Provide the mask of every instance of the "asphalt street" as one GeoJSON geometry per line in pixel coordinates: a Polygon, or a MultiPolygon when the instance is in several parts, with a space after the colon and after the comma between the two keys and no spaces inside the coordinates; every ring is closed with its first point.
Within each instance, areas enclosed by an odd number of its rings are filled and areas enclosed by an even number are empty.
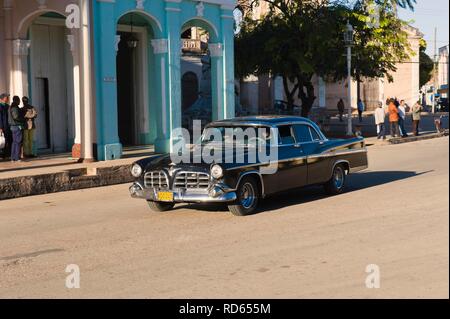
{"type": "Polygon", "coordinates": [[[179,205],[170,213],[151,213],[144,201],[130,199],[128,192],[129,185],[124,185],[0,201],[0,298],[7,298],[240,298],[386,298],[449,297],[449,138],[429,140],[399,145],[372,146],[369,150],[370,169],[350,176],[346,194],[327,198],[319,187],[294,191],[264,200],[259,214],[241,218],[233,216],[222,206],[179,205]],[[80,271],[80,289],[66,288],[66,266],[76,264],[80,271]],[[380,289],[370,289],[366,287],[367,265],[377,265],[379,269],[380,289]]]}

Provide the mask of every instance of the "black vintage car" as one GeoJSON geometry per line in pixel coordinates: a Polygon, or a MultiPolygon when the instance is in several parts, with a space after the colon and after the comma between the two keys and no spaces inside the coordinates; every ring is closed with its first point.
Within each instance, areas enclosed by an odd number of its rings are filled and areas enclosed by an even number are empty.
{"type": "Polygon", "coordinates": [[[136,181],[130,188],[131,197],[145,199],[153,211],[167,211],[172,209],[176,203],[226,203],[234,215],[242,216],[254,213],[261,198],[277,193],[310,185],[323,185],[326,192],[332,196],[344,191],[346,176],[351,173],[363,170],[368,167],[367,149],[363,138],[341,139],[330,140],[326,138],[315,123],[305,118],[282,116],[257,116],[212,122],[205,128],[201,141],[188,150],[195,155],[195,148],[205,148],[212,143],[209,136],[212,129],[222,133],[228,129],[256,129],[263,133],[263,137],[236,139],[231,143],[243,146],[243,157],[238,160],[237,150],[226,159],[226,155],[213,162],[207,162],[202,159],[195,161],[191,155],[190,161],[175,163],[171,154],[150,157],[136,162],[131,169],[136,181]],[[262,160],[259,155],[256,159],[246,155],[256,148],[276,151],[276,158],[262,160]]]}

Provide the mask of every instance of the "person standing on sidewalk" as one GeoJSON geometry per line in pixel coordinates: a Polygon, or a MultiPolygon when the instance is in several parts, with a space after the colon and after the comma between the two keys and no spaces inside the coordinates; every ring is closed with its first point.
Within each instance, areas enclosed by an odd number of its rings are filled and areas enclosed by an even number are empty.
{"type": "Polygon", "coordinates": [[[11,129],[12,135],[11,161],[16,162],[20,162],[21,158],[21,151],[23,139],[23,130],[25,126],[25,120],[22,115],[22,112],[19,106],[20,104],[20,99],[17,95],[13,97],[13,102],[9,108],[9,124],[11,129]]]}
{"type": "Polygon", "coordinates": [[[27,96],[22,98],[23,106],[22,111],[24,115],[26,121],[26,125],[23,132],[24,134],[23,141],[24,157],[35,157],[35,154],[33,152],[33,148],[34,132],[36,127],[35,124],[35,120],[37,116],[37,111],[33,106],[29,104],[29,100],[27,96]]]}
{"type": "Polygon", "coordinates": [[[6,141],[6,144],[2,151],[2,155],[3,159],[5,159],[10,156],[11,150],[11,144],[12,140],[11,133],[9,125],[8,117],[9,107],[9,94],[4,93],[0,95],[0,135],[3,135],[6,141]]]}
{"type": "Polygon", "coordinates": [[[418,102],[413,105],[411,112],[412,110],[413,128],[413,132],[414,136],[419,136],[419,126],[421,118],[421,113],[423,109],[419,102],[418,102]]]}
{"type": "Polygon", "coordinates": [[[405,100],[401,100],[399,106],[398,105],[399,117],[399,126],[402,137],[408,137],[408,135],[405,128],[406,112],[405,100]]]}
{"type": "Polygon", "coordinates": [[[362,120],[362,117],[363,113],[365,110],[365,106],[361,99],[358,99],[357,108],[359,117],[359,121],[361,124],[362,120]]]}
{"type": "Polygon", "coordinates": [[[389,103],[388,112],[389,114],[390,130],[391,137],[399,137],[400,135],[398,122],[399,120],[399,112],[395,104],[395,99],[391,99],[389,103]]]}
{"type": "Polygon", "coordinates": [[[375,111],[375,122],[377,126],[377,131],[378,137],[376,138],[381,139],[381,137],[384,141],[386,138],[386,133],[385,122],[386,112],[382,102],[380,102],[378,107],[375,111]]]}
{"type": "Polygon", "coordinates": [[[343,116],[345,109],[345,105],[343,99],[341,98],[338,103],[337,106],[337,107],[339,114],[339,118],[340,122],[343,122],[343,116]]]}

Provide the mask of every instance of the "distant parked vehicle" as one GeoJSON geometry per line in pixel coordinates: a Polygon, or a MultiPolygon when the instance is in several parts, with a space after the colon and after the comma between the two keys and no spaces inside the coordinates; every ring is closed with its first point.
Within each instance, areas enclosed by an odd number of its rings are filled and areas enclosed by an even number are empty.
{"type": "Polygon", "coordinates": [[[436,111],[439,112],[449,112],[449,102],[448,98],[440,98],[437,103],[437,107],[436,111]]]}

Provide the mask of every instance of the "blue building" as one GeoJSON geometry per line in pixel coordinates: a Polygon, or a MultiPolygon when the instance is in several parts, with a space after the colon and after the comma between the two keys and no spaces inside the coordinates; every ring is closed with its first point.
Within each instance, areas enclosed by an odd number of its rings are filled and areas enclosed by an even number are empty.
{"type": "MultiPolygon", "coordinates": [[[[24,0],[4,0],[0,20],[0,62],[0,91],[21,96],[29,96],[40,114],[35,137],[37,151],[60,152],[72,150],[73,155],[85,160],[111,160],[121,158],[124,145],[154,145],[157,152],[168,152],[173,144],[171,132],[182,125],[184,99],[195,100],[196,92],[190,95],[182,90],[192,89],[199,80],[193,77],[194,72],[183,74],[183,48],[200,49],[199,55],[207,55],[209,68],[211,120],[233,117],[235,113],[234,72],[234,0],[24,0]],[[194,38],[192,34],[202,32],[201,36],[194,38]]],[[[198,61],[205,61],[205,57],[199,56],[198,61]]],[[[187,61],[195,64],[194,58],[187,61]]]]}

